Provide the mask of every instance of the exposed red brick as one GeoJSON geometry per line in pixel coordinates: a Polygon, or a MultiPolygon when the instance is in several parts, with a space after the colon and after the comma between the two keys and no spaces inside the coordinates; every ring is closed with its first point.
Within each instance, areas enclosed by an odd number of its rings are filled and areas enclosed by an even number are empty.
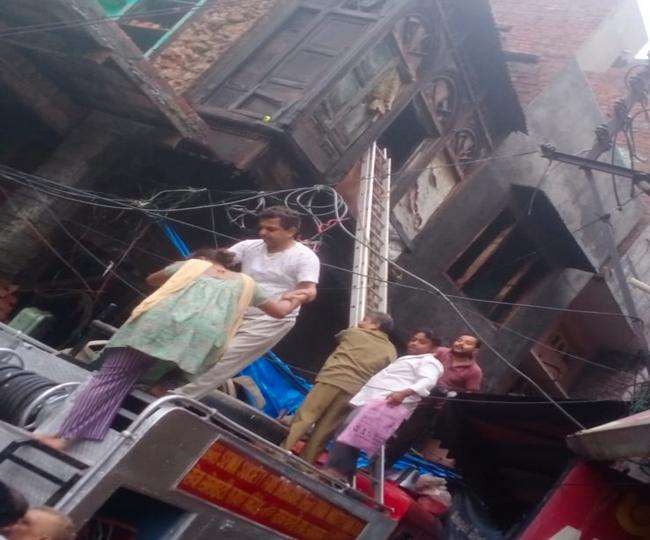
{"type": "Polygon", "coordinates": [[[188,90],[211,65],[218,59],[245,33],[258,21],[274,7],[288,2],[288,0],[211,0],[208,7],[202,11],[173,38],[173,42],[166,47],[153,61],[160,73],[177,92],[182,93],[188,90]]]}
{"type": "MultiPolygon", "coordinates": [[[[539,62],[530,64],[514,62],[509,63],[511,78],[522,103],[526,105],[545,89],[576,55],[580,49],[606,19],[614,13],[623,0],[531,0],[524,2],[517,0],[490,0],[497,23],[502,30],[502,41],[506,51],[533,54],[539,56],[539,62]]],[[[603,73],[585,72],[586,76],[604,115],[608,117],[612,114],[614,103],[626,95],[625,76],[629,68],[612,68],[603,73]]],[[[648,164],[636,159],[634,166],[639,169],[650,172],[650,121],[642,114],[635,121],[635,140],[637,153],[642,158],[648,158],[648,164]]],[[[621,136],[618,142],[627,158],[628,153],[625,138],[621,136]]]]}
{"type": "Polygon", "coordinates": [[[491,4],[497,23],[502,30],[503,47],[508,51],[539,55],[539,63],[533,64],[511,63],[513,83],[524,105],[528,103],[545,88],[546,88],[576,54],[585,41],[597,30],[600,25],[617,7],[621,0],[530,0],[523,2],[519,0],[492,0],[491,4]]]}

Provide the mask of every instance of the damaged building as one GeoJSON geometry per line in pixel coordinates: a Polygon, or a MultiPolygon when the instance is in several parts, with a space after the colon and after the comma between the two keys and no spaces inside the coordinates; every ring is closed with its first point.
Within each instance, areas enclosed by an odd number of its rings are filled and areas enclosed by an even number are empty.
{"type": "MultiPolygon", "coordinates": [[[[635,74],[650,78],[647,67],[629,56],[648,40],[635,0],[533,0],[47,0],[12,0],[0,4],[0,250],[0,320],[60,350],[87,340],[93,319],[119,326],[147,292],[146,275],[204,246],[227,246],[254,233],[254,213],[261,191],[280,194],[269,199],[283,204],[285,192],[315,186],[333,186],[351,209],[343,224],[352,229],[368,154],[377,146],[390,161],[379,174],[390,171],[390,270],[387,296],[399,343],[414,327],[432,327],[446,345],[472,325],[483,341],[479,361],[485,376],[482,396],[448,406],[448,422],[458,428],[448,443],[467,475],[498,515],[502,531],[519,523],[552,486],[570,457],[563,440],[576,427],[540,397],[542,391],[590,426],[624,416],[647,383],[650,295],[627,281],[650,283],[648,199],[628,181],[597,171],[593,185],[581,167],[553,159],[554,151],[581,158],[593,147],[597,129],[616,115],[615,102],[630,91],[635,74]],[[510,448],[518,443],[528,457],[513,464],[510,448]],[[231,205],[233,193],[250,194],[250,205],[231,205]],[[399,266],[433,285],[425,288],[399,266]],[[529,403],[526,414],[511,403],[529,403]],[[539,420],[532,428],[527,413],[539,420]]],[[[332,336],[348,325],[355,244],[330,214],[327,221],[305,220],[301,238],[317,249],[323,267],[317,300],[303,309],[295,329],[274,350],[285,362],[311,377],[335,344],[332,336]]],[[[633,152],[622,133],[601,160],[611,165],[648,171],[642,157],[650,145],[648,125],[640,125],[633,152]]]]}

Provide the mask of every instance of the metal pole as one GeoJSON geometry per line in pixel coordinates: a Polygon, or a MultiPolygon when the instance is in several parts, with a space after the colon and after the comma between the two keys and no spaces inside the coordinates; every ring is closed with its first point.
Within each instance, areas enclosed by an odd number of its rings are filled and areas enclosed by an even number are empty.
{"type": "Polygon", "coordinates": [[[374,489],[375,501],[383,506],[384,502],[384,493],[385,471],[385,447],[383,444],[379,451],[377,458],[374,463],[373,485],[374,489]]]}
{"type": "MultiPolygon", "coordinates": [[[[571,162],[578,166],[577,159],[591,160],[595,161],[604,153],[611,149],[619,133],[627,129],[630,121],[630,111],[638,104],[643,104],[647,98],[650,81],[650,63],[646,63],[638,74],[628,77],[626,81],[628,91],[626,97],[615,102],[613,114],[609,123],[596,127],[596,137],[591,149],[582,159],[577,156],[559,156],[558,161],[571,162]]],[[[609,255],[628,315],[636,318],[632,325],[634,331],[644,352],[648,353],[648,346],[643,330],[643,325],[639,318],[630,287],[624,273],[623,266],[614,234],[610,226],[606,222],[604,229],[609,255]]],[[[587,165],[582,167],[586,175],[594,200],[597,212],[602,216],[606,215],[601,196],[595,181],[592,168],[587,165]]],[[[647,176],[636,173],[632,175],[633,182],[647,181],[647,176]]],[[[646,354],[647,362],[650,367],[650,357],[646,354]]],[[[547,150],[543,146],[542,155],[547,150]]]]}
{"type": "MultiPolygon", "coordinates": [[[[606,240],[610,259],[613,265],[613,269],[625,304],[629,315],[635,318],[633,322],[638,337],[641,341],[643,348],[647,348],[647,344],[645,338],[638,314],[627,279],[625,275],[621,259],[615,239],[608,223],[604,223],[606,240]]],[[[585,169],[585,173],[593,196],[596,209],[599,215],[605,215],[606,211],[592,171],[591,169],[585,169]]]]}

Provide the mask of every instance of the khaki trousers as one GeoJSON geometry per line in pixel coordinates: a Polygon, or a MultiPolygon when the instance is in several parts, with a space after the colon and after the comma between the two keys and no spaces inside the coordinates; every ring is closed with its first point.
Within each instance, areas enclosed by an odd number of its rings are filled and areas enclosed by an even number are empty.
{"type": "Polygon", "coordinates": [[[178,388],[173,392],[196,399],[201,399],[219,387],[273,347],[295,326],[295,318],[276,319],[266,315],[254,315],[246,315],[241,325],[221,359],[214,364],[210,369],[194,378],[192,382],[178,388]]]}
{"type": "Polygon", "coordinates": [[[290,450],[301,437],[305,435],[311,426],[316,424],[308,442],[300,455],[306,461],[314,463],[331,437],[347,416],[350,410],[349,401],[353,395],[337,387],[329,384],[317,382],[314,386],[293,418],[288,437],[283,444],[284,448],[290,450]]]}

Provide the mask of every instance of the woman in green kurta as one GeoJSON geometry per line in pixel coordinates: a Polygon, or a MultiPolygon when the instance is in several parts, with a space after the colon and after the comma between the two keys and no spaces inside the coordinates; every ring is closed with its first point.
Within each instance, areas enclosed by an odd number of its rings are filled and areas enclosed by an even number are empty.
{"type": "Polygon", "coordinates": [[[270,299],[250,277],[231,270],[234,255],[226,250],[202,250],[203,257],[175,264],[149,277],[148,283],[161,286],[133,310],[132,315],[107,344],[104,364],[77,395],[74,405],[56,436],[38,436],[41,442],[62,450],[73,439],[103,440],[123,400],[140,377],[147,372],[156,371],[159,375],[176,366],[188,377],[206,370],[218,360],[239,326],[244,312],[250,305],[254,305],[273,317],[282,318],[293,311],[301,301],[300,293],[288,293],[280,299],[270,299]]]}
{"type": "MultiPolygon", "coordinates": [[[[188,376],[197,374],[213,364],[227,340],[229,330],[235,322],[239,302],[244,284],[239,273],[232,272],[230,276],[218,277],[204,273],[190,286],[163,299],[153,307],[136,318],[126,322],[106,345],[105,349],[130,347],[159,360],[145,375],[146,380],[155,381],[175,366],[188,376]]],[[[260,307],[270,299],[255,282],[250,306],[260,307]]],[[[161,271],[163,279],[170,277],[184,265],[183,261],[171,265],[161,271]]]]}

